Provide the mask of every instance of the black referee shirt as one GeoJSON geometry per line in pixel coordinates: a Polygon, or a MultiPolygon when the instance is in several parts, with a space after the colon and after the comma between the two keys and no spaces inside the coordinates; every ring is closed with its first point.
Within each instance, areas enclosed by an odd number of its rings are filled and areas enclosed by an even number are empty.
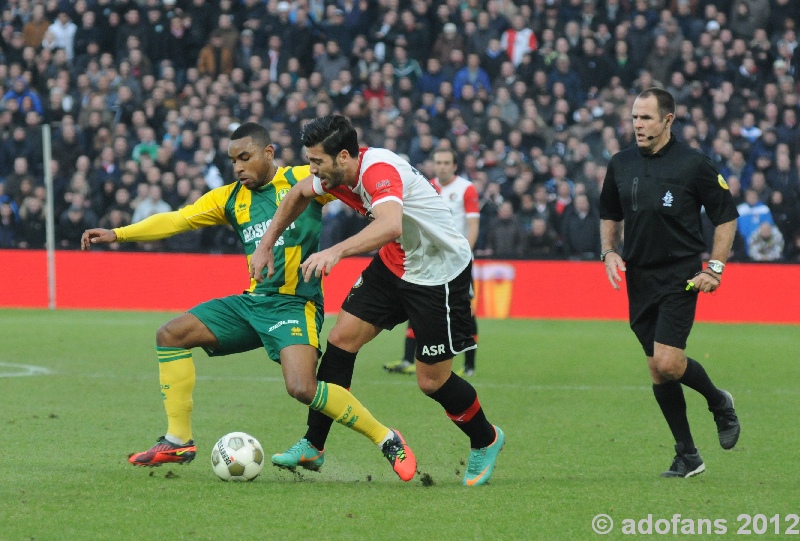
{"type": "Polygon", "coordinates": [[[600,199],[600,219],[618,221],[624,220],[624,247],[622,258],[626,263],[642,267],[650,267],[701,254],[706,248],[703,240],[700,211],[703,206],[714,226],[737,219],[738,213],[727,185],[708,157],[681,141],[677,141],[673,135],[668,143],[655,154],[644,154],[635,146],[622,151],[613,156],[608,166],[600,199]]]}

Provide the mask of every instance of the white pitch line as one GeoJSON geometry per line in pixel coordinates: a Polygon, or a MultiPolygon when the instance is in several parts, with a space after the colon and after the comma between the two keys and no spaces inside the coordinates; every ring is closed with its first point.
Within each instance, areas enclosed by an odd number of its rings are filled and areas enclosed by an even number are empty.
{"type": "MultiPolygon", "coordinates": [[[[477,388],[514,389],[526,391],[557,392],[600,392],[617,391],[652,392],[652,386],[622,385],[615,386],[589,385],[551,385],[529,384],[482,382],[472,380],[471,383],[477,388]]],[[[196,381],[240,381],[284,384],[283,376],[211,376],[197,375],[196,381]]],[[[386,376],[397,379],[391,380],[360,380],[353,382],[356,386],[416,386],[416,381],[412,378],[403,379],[397,376],[386,376]]],[[[157,379],[157,374],[121,377],[116,374],[98,372],[94,373],[63,373],[67,376],[104,379],[129,379],[150,380],[157,379]]],[[[800,395],[800,389],[788,389],[774,388],[766,390],[738,389],[737,394],[753,394],[790,395],[795,396],[800,395]]],[[[15,365],[0,362],[0,366],[19,367],[36,370],[36,373],[19,373],[7,374],[0,372],[0,377],[10,377],[28,375],[51,375],[57,373],[46,368],[26,365],[15,365]]]]}
{"type": "MultiPolygon", "coordinates": [[[[605,391],[609,390],[620,391],[652,391],[651,386],[608,386],[586,385],[552,385],[518,384],[511,383],[507,384],[484,382],[472,382],[477,387],[506,388],[515,388],[528,390],[551,391],[605,391]]],[[[266,376],[196,376],[196,380],[211,381],[254,381],[284,383],[283,377],[266,376]]],[[[355,382],[361,385],[416,386],[416,380],[412,378],[404,380],[398,378],[394,381],[374,380],[364,380],[355,382]]]]}
{"type": "MultiPolygon", "coordinates": [[[[549,385],[479,382],[471,382],[477,387],[530,390],[539,391],[643,391],[651,392],[651,386],[608,386],[586,385],[549,385]]],[[[284,383],[284,378],[280,376],[249,376],[245,375],[237,376],[226,375],[212,376],[196,375],[196,381],[240,381],[274,383],[284,383]]],[[[392,376],[394,380],[357,380],[355,384],[367,386],[416,386],[416,380],[412,378],[403,378],[392,376]]],[[[98,378],[118,378],[120,377],[109,373],[85,373],[83,374],[68,374],[72,376],[98,378]]],[[[139,379],[152,379],[157,376],[153,375],[147,375],[133,376],[139,379]]]]}
{"type": "Polygon", "coordinates": [[[32,365],[17,364],[0,362],[0,368],[6,368],[19,369],[12,372],[0,372],[0,378],[7,377],[22,377],[44,375],[49,375],[54,372],[49,369],[44,367],[32,365]]]}

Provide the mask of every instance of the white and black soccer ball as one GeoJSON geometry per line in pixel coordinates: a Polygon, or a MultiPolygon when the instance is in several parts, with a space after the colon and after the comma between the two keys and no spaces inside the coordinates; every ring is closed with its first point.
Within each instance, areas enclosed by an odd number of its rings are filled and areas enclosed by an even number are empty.
{"type": "Polygon", "coordinates": [[[264,452],[262,446],[256,438],[244,432],[231,432],[220,438],[213,448],[211,456],[211,463],[214,473],[221,479],[225,481],[253,481],[260,473],[264,464],[264,452]]]}

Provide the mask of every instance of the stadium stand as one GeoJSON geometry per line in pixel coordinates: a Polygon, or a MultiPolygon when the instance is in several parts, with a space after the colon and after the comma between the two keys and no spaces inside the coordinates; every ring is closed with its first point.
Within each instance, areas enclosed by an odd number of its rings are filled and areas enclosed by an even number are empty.
{"type": "MultiPolygon", "coordinates": [[[[775,223],[771,235],[785,239],[779,254],[773,247],[770,260],[800,262],[800,48],[797,43],[800,3],[795,0],[276,0],[7,0],[0,3],[0,242],[3,247],[39,248],[43,247],[43,155],[40,125],[51,124],[58,248],[74,249],[81,227],[122,225],[151,212],[177,208],[233,178],[226,151],[230,132],[243,122],[256,120],[271,131],[280,165],[304,161],[298,134],[305,120],[337,111],[351,117],[365,144],[393,149],[431,177],[433,149],[451,146],[460,156],[459,173],[474,181],[481,198],[481,231],[476,249],[477,257],[542,258],[596,258],[595,228],[584,220],[597,220],[597,199],[610,156],[635,142],[629,117],[632,98],[645,87],[662,86],[676,97],[675,135],[711,156],[740,204],[747,190],[755,190],[775,223]]],[[[217,252],[238,252],[238,240],[230,229],[212,228],[173,242],[128,246],[124,249],[217,252]]],[[[365,225],[344,209],[329,206],[323,243],[334,242],[365,225]]],[[[749,237],[736,242],[732,260],[748,260],[749,237]]]]}

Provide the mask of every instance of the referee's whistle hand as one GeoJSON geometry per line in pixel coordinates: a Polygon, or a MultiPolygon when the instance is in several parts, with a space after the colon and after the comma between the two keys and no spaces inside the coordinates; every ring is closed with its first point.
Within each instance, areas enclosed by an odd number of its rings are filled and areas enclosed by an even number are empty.
{"type": "Polygon", "coordinates": [[[705,273],[699,273],[698,275],[687,281],[687,283],[692,285],[693,290],[705,293],[712,293],[719,287],[720,283],[716,278],[705,273]]]}

